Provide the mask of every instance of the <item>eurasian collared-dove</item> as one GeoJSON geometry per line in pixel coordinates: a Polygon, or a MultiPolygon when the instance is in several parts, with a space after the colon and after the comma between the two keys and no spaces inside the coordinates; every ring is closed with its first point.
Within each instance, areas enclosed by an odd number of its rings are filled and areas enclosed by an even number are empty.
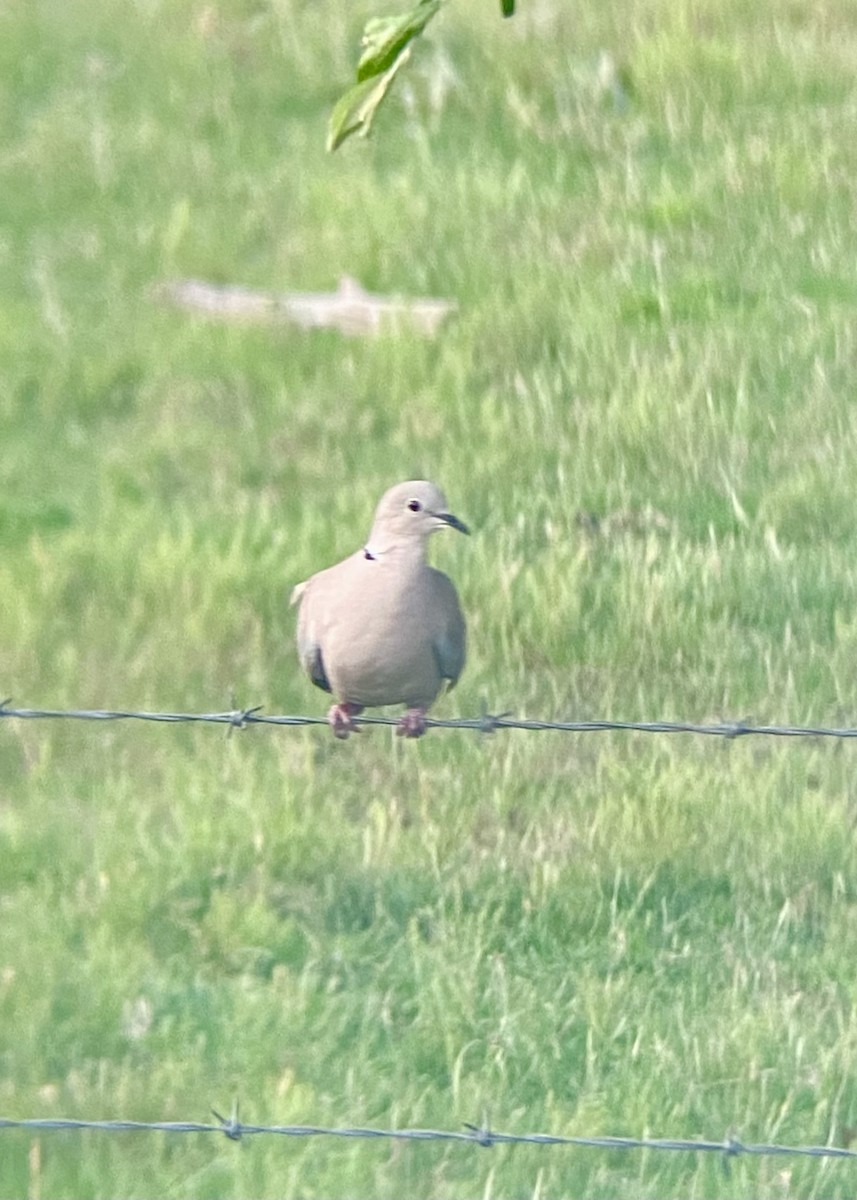
{"type": "Polygon", "coordinates": [[[401,736],[418,737],[426,731],[425,714],[447,680],[450,688],[456,683],[465,662],[466,627],[455,589],[448,576],[428,565],[426,554],[429,535],[447,526],[469,534],[467,527],[447,510],[443,493],[429,481],[409,481],[392,487],[380,500],[368,542],[363,549],[295,587],[290,602],[300,604],[297,634],[299,660],[314,684],[336,697],[327,717],[338,739],[358,730],[353,720],[366,706],[407,705],[397,731],[401,736]]]}

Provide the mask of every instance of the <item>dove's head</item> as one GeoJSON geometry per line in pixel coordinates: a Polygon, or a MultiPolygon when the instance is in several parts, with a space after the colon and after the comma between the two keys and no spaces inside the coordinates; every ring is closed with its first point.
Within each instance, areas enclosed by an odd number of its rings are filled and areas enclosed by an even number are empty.
{"type": "Polygon", "coordinates": [[[382,554],[395,546],[412,545],[423,549],[430,534],[446,527],[468,534],[469,530],[464,523],[448,511],[444,494],[429,481],[409,481],[397,485],[387,491],[378,504],[369,541],[366,548],[370,554],[382,554]]]}

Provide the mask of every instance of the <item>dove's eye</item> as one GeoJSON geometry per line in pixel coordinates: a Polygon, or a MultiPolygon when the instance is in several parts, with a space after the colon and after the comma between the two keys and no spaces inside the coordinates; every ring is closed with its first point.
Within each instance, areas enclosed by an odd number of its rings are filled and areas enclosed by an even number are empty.
{"type": "Polygon", "coordinates": [[[409,501],[407,506],[410,511],[414,512],[418,512],[422,510],[422,505],[419,500],[413,499],[409,501]]]}

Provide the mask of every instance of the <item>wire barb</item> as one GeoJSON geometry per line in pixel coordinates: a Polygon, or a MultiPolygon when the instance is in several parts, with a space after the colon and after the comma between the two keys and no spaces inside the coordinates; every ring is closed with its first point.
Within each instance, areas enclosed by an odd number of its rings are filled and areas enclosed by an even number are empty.
{"type": "Polygon", "coordinates": [[[264,705],[257,705],[244,709],[234,710],[230,715],[230,722],[229,733],[236,729],[241,730],[245,729],[249,723],[251,723],[255,715],[263,709],[264,705]]]}
{"type": "Polygon", "coordinates": [[[242,1137],[243,1131],[238,1115],[238,1107],[237,1101],[233,1108],[233,1111],[229,1118],[224,1117],[214,1109],[211,1110],[212,1114],[220,1124],[222,1131],[228,1139],[235,1141],[240,1141],[242,1137]]]}
{"type": "Polygon", "coordinates": [[[464,1128],[472,1132],[474,1141],[479,1145],[486,1148],[492,1148],[495,1144],[494,1138],[490,1131],[484,1126],[477,1126],[467,1122],[463,1123],[464,1128]]]}

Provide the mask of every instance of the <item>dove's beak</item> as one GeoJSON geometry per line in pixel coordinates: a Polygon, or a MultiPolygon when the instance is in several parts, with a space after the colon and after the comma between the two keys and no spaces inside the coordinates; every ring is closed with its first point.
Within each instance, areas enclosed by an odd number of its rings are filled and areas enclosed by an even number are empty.
{"type": "Polygon", "coordinates": [[[456,530],[466,535],[471,534],[468,526],[453,514],[444,512],[433,513],[436,519],[456,530]]]}

